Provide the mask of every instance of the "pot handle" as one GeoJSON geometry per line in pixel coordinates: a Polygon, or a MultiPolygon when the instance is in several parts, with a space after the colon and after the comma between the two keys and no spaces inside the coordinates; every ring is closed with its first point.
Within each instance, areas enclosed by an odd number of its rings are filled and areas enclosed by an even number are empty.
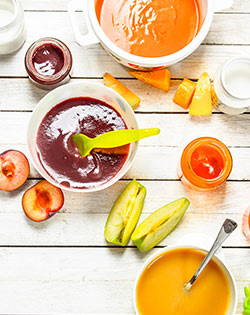
{"type": "Polygon", "coordinates": [[[227,9],[231,7],[232,7],[233,3],[233,0],[214,0],[214,10],[215,12],[227,9]]]}
{"type": "Polygon", "coordinates": [[[87,1],[90,1],[88,0],[73,0],[69,2],[68,7],[68,11],[70,19],[73,29],[76,41],[80,46],[86,46],[94,44],[99,43],[99,41],[92,30],[87,13],[87,1]],[[76,18],[75,13],[78,10],[83,11],[85,18],[87,26],[88,33],[84,35],[81,34],[76,18]]]}

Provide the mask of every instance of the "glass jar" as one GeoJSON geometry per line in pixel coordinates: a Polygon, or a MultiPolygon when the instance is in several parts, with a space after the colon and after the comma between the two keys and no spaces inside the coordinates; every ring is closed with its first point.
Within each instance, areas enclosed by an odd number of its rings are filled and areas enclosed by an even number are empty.
{"type": "Polygon", "coordinates": [[[240,114],[248,110],[250,106],[250,57],[237,57],[231,59],[221,66],[217,71],[215,75],[213,84],[214,90],[218,100],[217,107],[221,112],[232,115],[240,114]]]}
{"type": "Polygon", "coordinates": [[[18,0],[0,0],[0,55],[9,54],[19,49],[23,45],[26,36],[25,32],[24,17],[24,12],[20,3],[18,0]]]}
{"type": "Polygon", "coordinates": [[[69,49],[64,43],[57,39],[53,38],[42,38],[32,44],[27,51],[25,58],[25,67],[31,81],[36,85],[41,88],[46,89],[53,89],[69,81],[70,79],[70,74],[72,67],[72,57],[71,53],[69,49]]]}
{"type": "Polygon", "coordinates": [[[232,156],[225,144],[215,138],[209,137],[201,137],[190,142],[184,149],[180,160],[179,171],[179,177],[184,184],[192,189],[204,191],[214,189],[226,181],[232,170],[232,156]]]}

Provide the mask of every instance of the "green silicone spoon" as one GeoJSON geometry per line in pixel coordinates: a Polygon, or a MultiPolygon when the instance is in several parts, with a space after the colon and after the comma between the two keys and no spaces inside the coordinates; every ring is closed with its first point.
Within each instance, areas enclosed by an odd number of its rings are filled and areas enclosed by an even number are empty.
{"type": "Polygon", "coordinates": [[[72,139],[78,148],[82,156],[85,157],[89,154],[92,149],[97,148],[112,148],[121,146],[140,140],[140,139],[156,135],[160,133],[160,128],[150,128],[148,129],[128,129],[111,131],[100,135],[94,138],[90,138],[87,136],[81,133],[73,135],[72,139]]]}

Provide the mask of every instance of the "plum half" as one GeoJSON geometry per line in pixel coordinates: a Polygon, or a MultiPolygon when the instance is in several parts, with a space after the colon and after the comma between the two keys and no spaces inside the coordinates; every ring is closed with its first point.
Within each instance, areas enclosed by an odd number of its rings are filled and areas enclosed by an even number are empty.
{"type": "Polygon", "coordinates": [[[29,163],[26,157],[22,152],[15,150],[9,150],[0,154],[0,190],[8,191],[12,191],[20,187],[27,180],[30,170],[29,163]]]}
{"type": "Polygon", "coordinates": [[[47,180],[42,180],[27,190],[24,194],[22,200],[22,205],[24,212],[29,219],[36,222],[40,222],[46,220],[52,216],[61,209],[64,203],[64,196],[62,190],[51,184],[47,180]]]}

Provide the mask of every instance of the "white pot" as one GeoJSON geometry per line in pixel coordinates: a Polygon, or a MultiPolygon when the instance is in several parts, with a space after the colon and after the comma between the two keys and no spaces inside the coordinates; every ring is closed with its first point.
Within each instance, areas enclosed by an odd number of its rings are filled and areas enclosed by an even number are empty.
{"type": "Polygon", "coordinates": [[[131,68],[137,69],[148,70],[163,68],[174,64],[190,55],[193,51],[197,49],[205,38],[210,28],[215,10],[216,11],[225,9],[231,6],[234,0],[200,0],[201,18],[203,21],[202,27],[196,37],[185,47],[179,51],[170,55],[162,57],[156,57],[150,58],[137,56],[129,53],[116,46],[106,35],[99,24],[95,11],[95,0],[72,0],[68,6],[68,10],[77,43],[81,46],[86,46],[100,42],[106,51],[120,63],[131,68]],[[88,31],[87,35],[82,35],[77,24],[75,13],[78,9],[84,12],[88,31]]]}
{"type": "MultiPolygon", "coordinates": [[[[137,275],[135,282],[133,294],[134,306],[137,315],[141,315],[140,314],[137,307],[136,293],[137,285],[141,275],[149,264],[158,256],[163,253],[165,253],[170,250],[177,249],[193,249],[201,251],[207,253],[213,244],[214,240],[208,236],[204,234],[196,233],[185,235],[182,239],[175,244],[162,248],[157,251],[146,260],[140,269],[137,275]]],[[[220,267],[224,272],[228,281],[230,289],[230,298],[229,305],[226,315],[234,315],[236,311],[237,303],[237,288],[236,283],[232,274],[229,268],[226,264],[224,260],[224,255],[221,248],[213,257],[213,259],[220,267]]]]}

